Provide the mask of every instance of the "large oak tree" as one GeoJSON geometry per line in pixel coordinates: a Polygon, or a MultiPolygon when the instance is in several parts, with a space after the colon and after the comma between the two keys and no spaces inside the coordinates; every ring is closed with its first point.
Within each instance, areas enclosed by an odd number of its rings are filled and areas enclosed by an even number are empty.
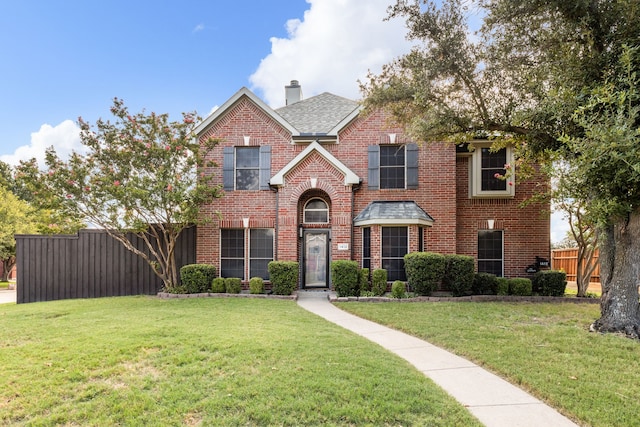
{"type": "Polygon", "coordinates": [[[601,316],[592,326],[597,331],[619,331],[637,339],[640,335],[640,312],[638,289],[640,273],[640,149],[638,75],[640,64],[640,2],[633,0],[444,0],[439,1],[399,0],[389,8],[389,16],[406,18],[409,39],[418,42],[411,52],[387,65],[379,75],[371,75],[362,85],[366,106],[385,107],[417,138],[426,141],[445,139],[464,141],[479,135],[492,137],[499,144],[514,143],[521,159],[541,162],[562,159],[569,163],[577,186],[572,196],[585,202],[599,226],[602,289],[601,316]]]}

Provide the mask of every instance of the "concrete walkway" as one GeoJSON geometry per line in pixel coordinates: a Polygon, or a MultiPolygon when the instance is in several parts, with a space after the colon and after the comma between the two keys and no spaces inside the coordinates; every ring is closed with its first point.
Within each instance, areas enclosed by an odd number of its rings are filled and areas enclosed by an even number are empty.
{"type": "Polygon", "coordinates": [[[16,303],[17,298],[17,294],[15,289],[13,290],[7,290],[4,289],[0,290],[0,304],[7,303],[16,303]]]}
{"type": "Polygon", "coordinates": [[[577,425],[537,399],[499,377],[464,359],[412,336],[363,319],[340,310],[329,301],[329,292],[311,292],[299,291],[297,301],[301,307],[378,344],[409,362],[467,408],[477,418],[485,425],[491,427],[560,427],[577,425]]]}

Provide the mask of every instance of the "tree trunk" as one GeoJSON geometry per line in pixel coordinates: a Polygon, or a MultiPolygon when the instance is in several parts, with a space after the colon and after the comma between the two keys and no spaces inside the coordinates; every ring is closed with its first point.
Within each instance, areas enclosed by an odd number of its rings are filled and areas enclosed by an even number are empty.
{"type": "Polygon", "coordinates": [[[601,317],[593,323],[591,329],[600,332],[621,332],[632,338],[640,339],[640,310],[638,286],[640,285],[640,210],[635,210],[626,219],[620,220],[602,229],[600,236],[600,273],[602,289],[601,310],[601,317]]]}

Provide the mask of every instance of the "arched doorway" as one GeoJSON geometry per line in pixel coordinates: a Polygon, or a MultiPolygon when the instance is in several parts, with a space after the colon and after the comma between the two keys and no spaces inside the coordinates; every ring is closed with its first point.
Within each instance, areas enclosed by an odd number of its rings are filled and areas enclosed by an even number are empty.
{"type": "Polygon", "coordinates": [[[324,191],[316,190],[302,195],[299,202],[299,226],[301,241],[300,254],[302,269],[302,288],[329,288],[330,248],[330,201],[328,196],[324,191]]]}

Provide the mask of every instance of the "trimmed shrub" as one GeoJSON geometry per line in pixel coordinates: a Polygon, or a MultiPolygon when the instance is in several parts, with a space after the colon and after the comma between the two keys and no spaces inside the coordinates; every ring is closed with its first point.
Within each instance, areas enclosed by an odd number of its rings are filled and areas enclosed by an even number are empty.
{"type": "Polygon", "coordinates": [[[445,264],[446,266],[443,281],[446,288],[451,291],[454,296],[462,296],[471,294],[474,280],[474,271],[475,269],[473,257],[462,255],[445,255],[445,264]]]}
{"type": "Polygon", "coordinates": [[[237,294],[241,292],[242,286],[242,280],[239,278],[225,278],[225,291],[228,293],[237,294]]]}
{"type": "Polygon", "coordinates": [[[566,278],[566,272],[555,270],[538,271],[533,277],[532,281],[533,293],[545,296],[556,296],[560,297],[564,295],[567,283],[566,278]]]}
{"type": "Polygon", "coordinates": [[[502,277],[498,277],[496,278],[497,282],[497,295],[508,295],[509,293],[509,282],[507,278],[502,277]]]}
{"type": "Polygon", "coordinates": [[[356,261],[344,260],[336,260],[331,262],[331,275],[334,289],[339,297],[354,296],[359,295],[359,291],[358,286],[360,278],[358,263],[356,261]]]}
{"type": "Polygon", "coordinates": [[[532,296],[532,281],[527,278],[512,278],[508,280],[509,292],[511,295],[522,296],[532,296]]]}
{"type": "Polygon", "coordinates": [[[298,279],[298,267],[299,263],[294,261],[271,261],[268,265],[268,269],[272,286],[272,292],[277,295],[290,295],[297,289],[298,279]]]}
{"type": "Polygon", "coordinates": [[[371,285],[369,281],[369,268],[361,268],[359,271],[359,285],[360,293],[365,292],[371,291],[371,285]]]}
{"type": "Polygon", "coordinates": [[[216,276],[216,270],[215,266],[207,264],[189,264],[181,267],[180,270],[181,285],[184,289],[186,293],[195,293],[208,292],[211,282],[216,276]]]}
{"type": "Polygon", "coordinates": [[[225,293],[226,291],[225,283],[225,279],[221,277],[217,277],[212,280],[211,287],[211,292],[214,293],[225,293]]]}
{"type": "Polygon", "coordinates": [[[260,294],[264,293],[264,282],[262,278],[260,277],[252,277],[249,282],[249,286],[250,294],[260,294]]]}
{"type": "Polygon", "coordinates": [[[399,280],[397,280],[392,283],[391,292],[391,294],[393,298],[401,299],[406,297],[406,284],[399,280]]]}
{"type": "Polygon", "coordinates": [[[474,295],[496,295],[497,293],[498,283],[497,278],[494,274],[481,272],[474,275],[474,280],[473,284],[472,291],[474,295]]]}
{"type": "Polygon", "coordinates": [[[430,295],[432,291],[436,289],[441,282],[444,276],[446,264],[444,255],[430,252],[414,252],[404,255],[405,269],[409,286],[413,291],[420,295],[430,295]]]}
{"type": "Polygon", "coordinates": [[[374,269],[372,277],[372,291],[375,296],[382,296],[386,293],[387,289],[387,269],[374,269]]]}

